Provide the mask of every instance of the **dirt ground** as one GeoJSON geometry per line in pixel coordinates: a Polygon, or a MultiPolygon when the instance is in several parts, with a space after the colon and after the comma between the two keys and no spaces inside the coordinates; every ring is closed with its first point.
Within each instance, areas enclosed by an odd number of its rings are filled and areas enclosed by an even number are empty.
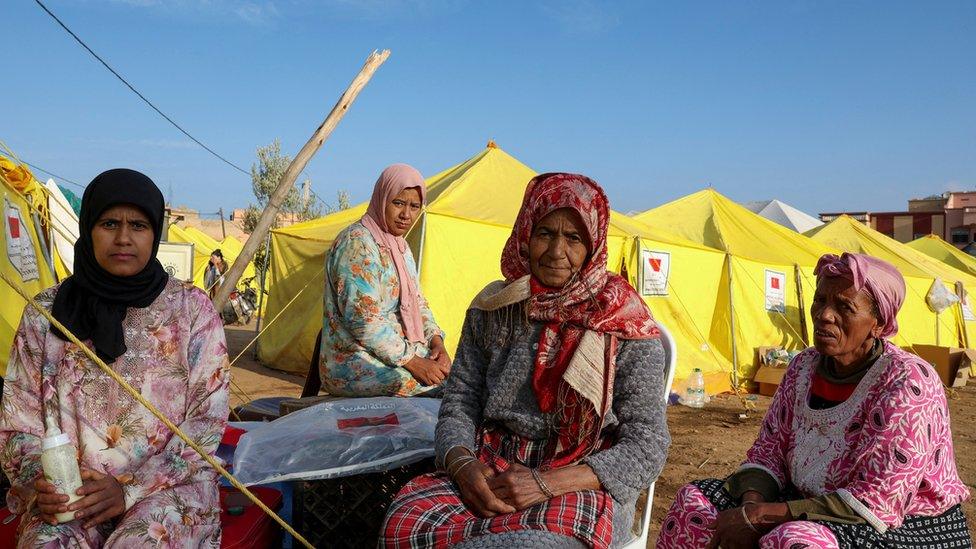
{"type": "Polygon", "coordinates": [[[232,363],[231,408],[244,402],[264,397],[285,395],[299,397],[304,383],[304,377],[286,373],[263,366],[255,359],[253,341],[255,334],[255,326],[253,322],[246,326],[225,326],[229,357],[232,361],[249,345],[237,361],[232,363]]]}
{"type": "MultiPolygon", "coordinates": [[[[667,463],[657,482],[648,547],[653,547],[660,526],[677,490],[690,480],[707,477],[724,477],[737,468],[758,432],[763,414],[772,399],[755,394],[755,400],[746,401],[734,395],[718,395],[702,410],[675,405],[668,408],[668,421],[672,442],[667,463]]],[[[976,493],[976,380],[967,387],[948,391],[957,464],[962,480],[976,493]]],[[[267,396],[300,394],[304,378],[269,369],[255,362],[252,347],[233,365],[232,378],[238,387],[232,390],[232,406],[245,400],[242,391],[252,398],[267,396]]],[[[255,336],[252,325],[244,327],[229,326],[226,331],[231,359],[255,336]]],[[[976,504],[972,501],[963,504],[972,531],[976,532],[976,504]]]]}

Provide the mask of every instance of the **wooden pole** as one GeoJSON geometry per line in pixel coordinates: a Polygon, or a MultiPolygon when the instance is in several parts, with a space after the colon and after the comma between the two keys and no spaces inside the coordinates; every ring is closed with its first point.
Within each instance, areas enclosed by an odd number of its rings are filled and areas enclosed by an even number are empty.
{"type": "Polygon", "coordinates": [[[726,252],[726,258],[728,281],[728,295],[729,303],[730,325],[731,348],[732,360],[732,377],[734,388],[734,392],[738,393],[739,387],[738,364],[738,354],[736,346],[735,312],[733,294],[733,279],[732,256],[730,252],[726,252]]]}
{"type": "Polygon", "coordinates": [[[222,239],[226,239],[227,236],[225,227],[224,216],[222,207],[220,207],[218,212],[220,216],[222,233],[222,239]]]}
{"type": "Polygon", "coordinates": [[[389,50],[371,53],[361,70],[340,98],[326,118],[299,152],[284,173],[242,251],[225,276],[225,282],[220,287],[214,300],[214,304],[217,310],[221,310],[238,281],[246,266],[253,258],[259,246],[266,236],[278,214],[281,205],[299,175],[312,157],[329,137],[342,118],[376,71],[389,56],[389,50]]]}

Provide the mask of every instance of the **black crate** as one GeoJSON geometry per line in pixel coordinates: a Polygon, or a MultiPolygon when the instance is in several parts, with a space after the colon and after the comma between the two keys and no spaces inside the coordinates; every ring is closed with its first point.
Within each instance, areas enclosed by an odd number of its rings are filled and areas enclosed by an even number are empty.
{"type": "Polygon", "coordinates": [[[394,497],[400,489],[416,476],[435,471],[433,457],[419,462],[384,472],[323,480],[296,482],[293,500],[293,521],[300,533],[315,546],[344,549],[375,548],[385,514],[394,497]]]}

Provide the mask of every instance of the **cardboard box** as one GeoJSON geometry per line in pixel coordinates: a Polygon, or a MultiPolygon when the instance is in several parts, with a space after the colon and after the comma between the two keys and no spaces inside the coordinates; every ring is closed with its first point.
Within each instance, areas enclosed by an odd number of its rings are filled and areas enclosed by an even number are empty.
{"type": "Polygon", "coordinates": [[[772,396],[775,392],[783,377],[786,371],[786,366],[774,366],[767,363],[766,356],[769,351],[784,348],[781,346],[761,346],[756,348],[757,357],[756,362],[759,366],[753,377],[753,381],[757,383],[759,387],[759,394],[767,396],[772,396]]]}
{"type": "Polygon", "coordinates": [[[915,354],[930,364],[938,374],[946,387],[964,387],[968,381],[972,368],[976,367],[976,350],[932,345],[915,345],[906,349],[906,350],[915,354]]]}
{"type": "Polygon", "coordinates": [[[773,396],[787,370],[785,367],[761,366],[757,371],[753,378],[754,382],[758,383],[759,389],[759,394],[767,396],[773,396]]]}

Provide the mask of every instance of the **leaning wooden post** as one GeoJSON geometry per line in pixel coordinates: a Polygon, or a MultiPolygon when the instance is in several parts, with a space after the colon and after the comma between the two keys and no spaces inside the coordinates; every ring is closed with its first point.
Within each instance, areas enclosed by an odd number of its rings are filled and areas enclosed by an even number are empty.
{"type": "Polygon", "coordinates": [[[329,137],[344,115],[375,72],[390,55],[389,49],[381,52],[374,52],[369,56],[360,72],[340,98],[327,117],[292,161],[282,176],[265,209],[239,255],[225,276],[225,281],[220,286],[213,303],[217,311],[221,310],[246,267],[253,257],[277,216],[281,205],[294,183],[309,161],[329,137]]]}

